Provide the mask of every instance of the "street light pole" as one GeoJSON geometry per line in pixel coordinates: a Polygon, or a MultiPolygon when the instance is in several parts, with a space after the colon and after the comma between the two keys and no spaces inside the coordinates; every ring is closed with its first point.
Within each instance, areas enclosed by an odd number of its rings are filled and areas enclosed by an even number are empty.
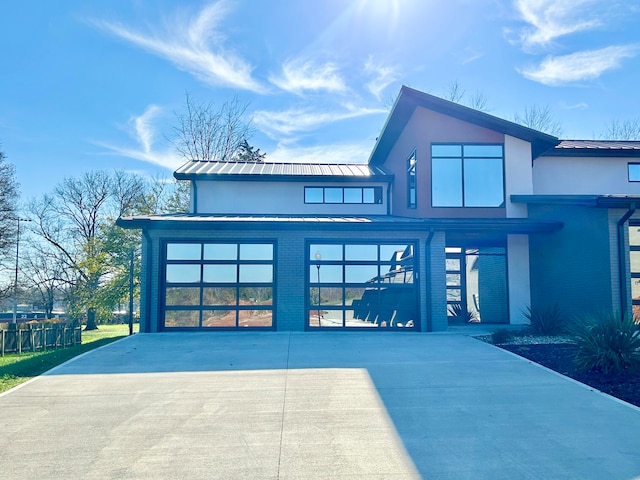
{"type": "Polygon", "coordinates": [[[12,323],[17,323],[17,298],[18,282],[19,260],[19,254],[20,232],[20,222],[29,222],[32,220],[18,217],[16,217],[13,219],[17,221],[17,230],[16,251],[15,274],[14,280],[13,303],[13,312],[12,323]]]}

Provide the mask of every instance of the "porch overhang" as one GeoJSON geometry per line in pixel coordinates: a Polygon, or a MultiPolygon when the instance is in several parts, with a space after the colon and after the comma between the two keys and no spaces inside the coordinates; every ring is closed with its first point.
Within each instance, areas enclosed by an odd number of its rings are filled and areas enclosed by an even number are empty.
{"type": "Polygon", "coordinates": [[[172,214],[168,215],[158,215],[122,217],[117,220],[117,226],[129,229],[157,230],[168,229],[210,229],[225,230],[268,229],[311,229],[320,228],[324,230],[413,231],[436,231],[453,232],[518,234],[549,233],[560,230],[563,226],[563,222],[545,221],[538,221],[521,218],[493,218],[487,219],[467,218],[420,219],[395,216],[293,216],[271,215],[216,215],[194,214],[172,214]]]}

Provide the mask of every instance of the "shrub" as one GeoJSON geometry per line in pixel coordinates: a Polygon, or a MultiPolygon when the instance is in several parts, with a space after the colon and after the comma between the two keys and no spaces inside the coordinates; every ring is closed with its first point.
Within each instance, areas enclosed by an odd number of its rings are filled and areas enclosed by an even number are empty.
{"type": "Polygon", "coordinates": [[[509,342],[513,337],[512,332],[507,329],[503,328],[502,329],[498,329],[492,332],[491,339],[493,344],[503,344],[509,342]]]}
{"type": "Polygon", "coordinates": [[[605,373],[614,372],[620,372],[626,369],[640,366],[640,333],[639,326],[630,318],[622,318],[615,314],[598,314],[583,317],[575,321],[571,327],[570,332],[575,338],[577,349],[575,360],[576,366],[583,370],[593,370],[605,373]]]}
{"type": "Polygon", "coordinates": [[[449,306],[448,309],[450,316],[454,317],[456,320],[461,321],[468,323],[476,322],[477,320],[475,313],[471,311],[465,311],[460,303],[454,303],[449,306]]]}
{"type": "Polygon", "coordinates": [[[530,330],[533,334],[542,335],[556,335],[566,333],[567,329],[567,323],[565,318],[560,311],[558,306],[556,305],[550,307],[534,308],[528,307],[526,312],[522,314],[528,321],[530,330]]]}

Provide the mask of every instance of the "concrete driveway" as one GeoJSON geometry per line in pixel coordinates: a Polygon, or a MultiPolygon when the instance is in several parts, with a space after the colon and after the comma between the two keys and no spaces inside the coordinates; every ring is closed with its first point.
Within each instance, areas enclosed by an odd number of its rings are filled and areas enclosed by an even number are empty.
{"type": "Polygon", "coordinates": [[[309,333],[188,333],[136,335],[84,355],[0,397],[0,479],[316,479],[331,478],[378,479],[640,479],[640,410],[601,394],[494,347],[462,335],[441,334],[309,333]]]}

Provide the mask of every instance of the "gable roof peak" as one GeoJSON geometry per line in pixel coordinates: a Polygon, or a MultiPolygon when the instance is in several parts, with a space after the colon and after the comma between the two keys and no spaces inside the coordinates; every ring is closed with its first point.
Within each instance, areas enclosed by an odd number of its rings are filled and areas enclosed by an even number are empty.
{"type": "Polygon", "coordinates": [[[554,147],[559,143],[559,138],[480,111],[403,85],[388,116],[382,131],[377,140],[368,162],[374,164],[383,164],[397,139],[404,129],[416,108],[420,107],[473,124],[527,141],[532,144],[532,152],[533,158],[554,147]]]}

